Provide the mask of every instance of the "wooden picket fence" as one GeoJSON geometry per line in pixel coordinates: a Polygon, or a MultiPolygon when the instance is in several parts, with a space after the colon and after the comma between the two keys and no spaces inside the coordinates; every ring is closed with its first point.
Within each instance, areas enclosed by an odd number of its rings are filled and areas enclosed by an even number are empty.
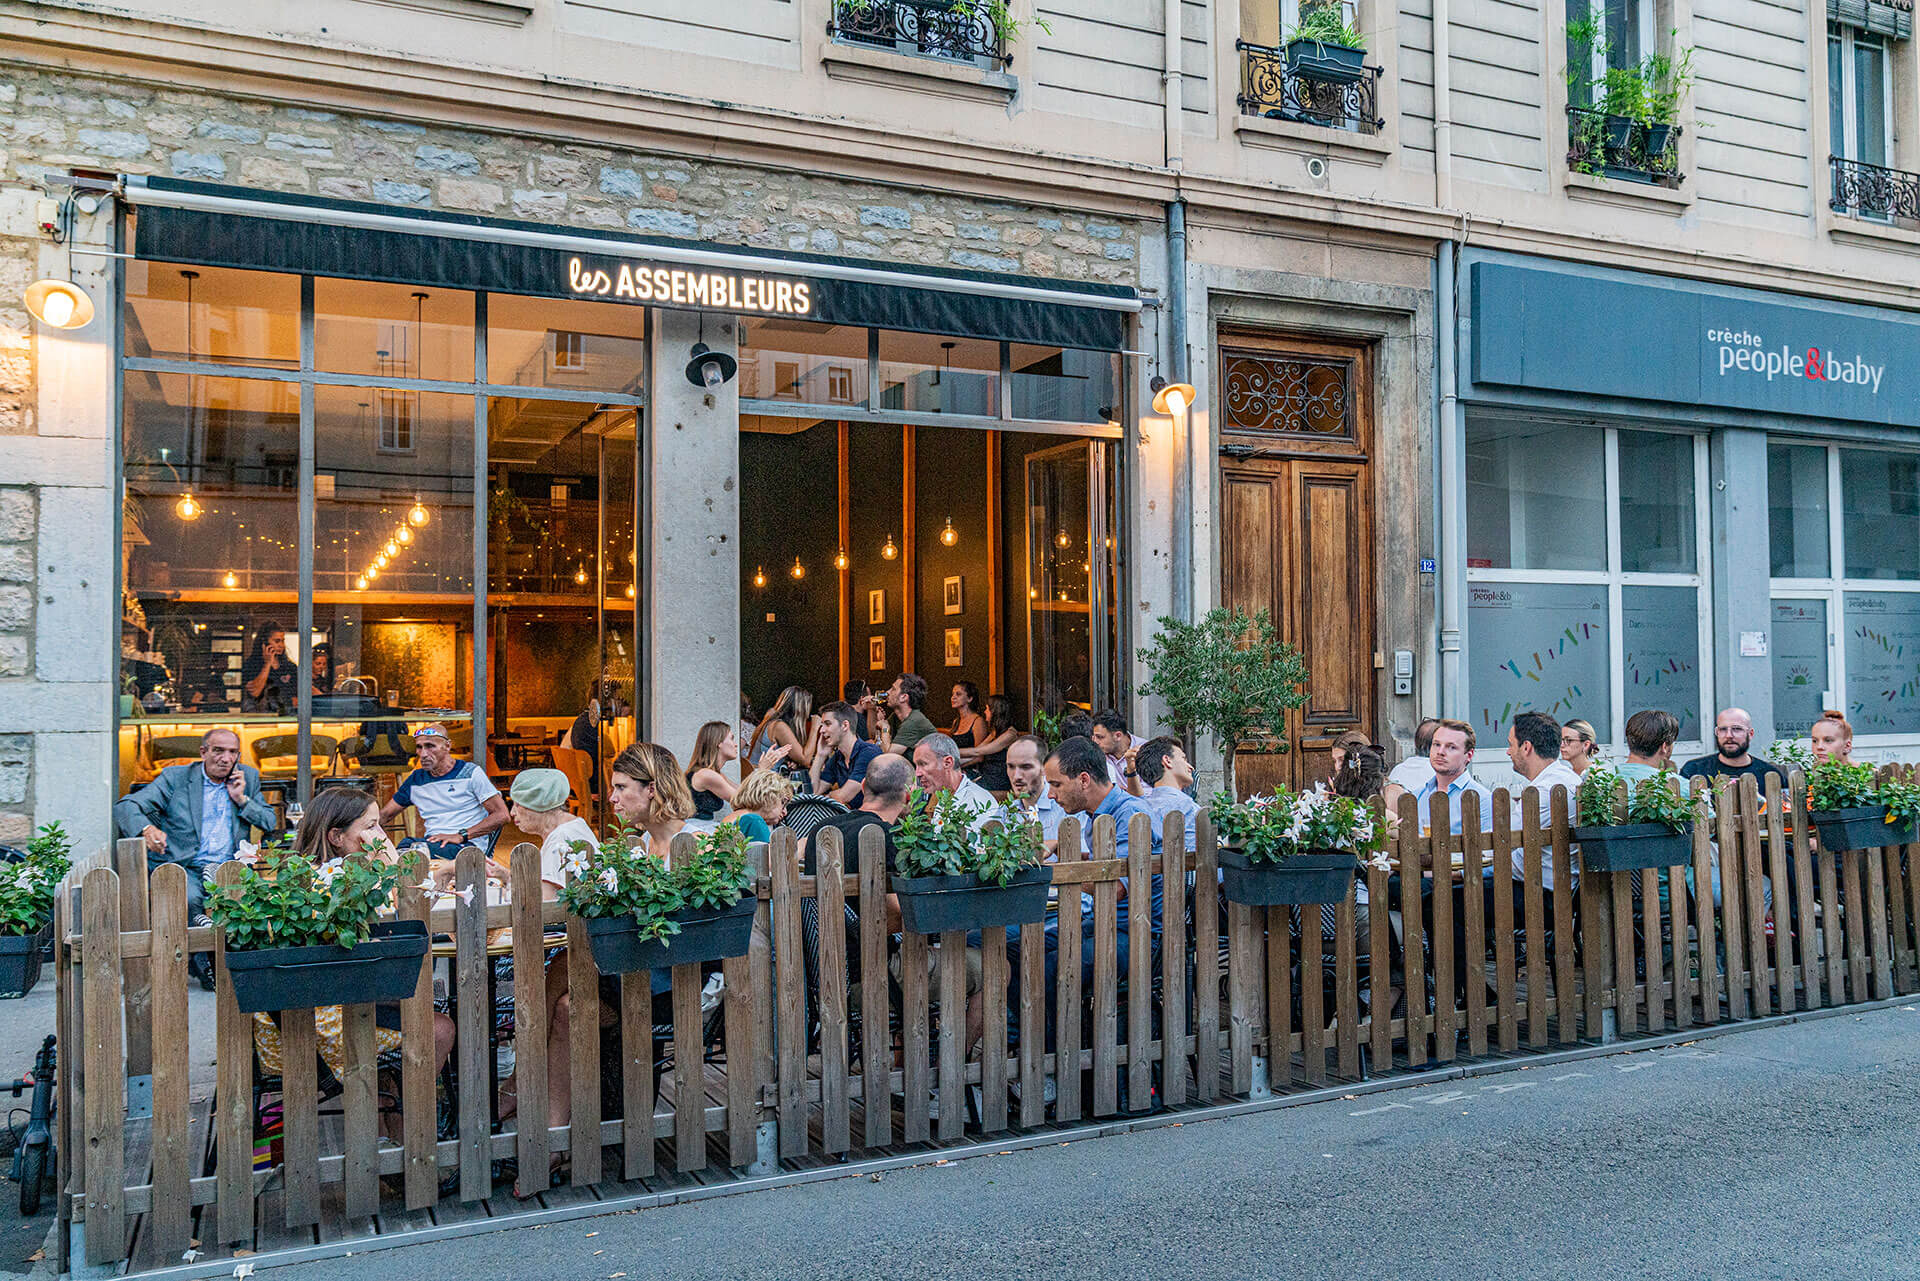
{"type": "MultiPolygon", "coordinates": [[[[417,889],[405,889],[396,911],[453,940],[402,1007],[398,1065],[378,1060],[373,1006],[347,1008],[335,1114],[323,1115],[312,1011],[284,1011],[278,1157],[255,1160],[259,1105],[252,1021],[236,1008],[215,928],[189,928],[182,870],[164,866],[148,880],[137,840],[75,866],[57,902],[61,1212],[78,1255],[61,1262],[144,1270],[178,1263],[187,1251],[273,1250],[557,1204],[730,1179],[1142,1111],[1248,1099],[1485,1056],[1515,1055],[1920,991],[1918,846],[1818,857],[1797,773],[1787,794],[1744,780],[1694,833],[1691,866],[1579,877],[1577,892],[1546,893],[1575,879],[1565,792],[1555,792],[1544,827],[1529,790],[1517,831],[1503,790],[1485,814],[1466,796],[1462,836],[1451,836],[1441,804],[1423,837],[1411,798],[1403,799],[1393,856],[1406,875],[1367,869],[1365,940],[1354,894],[1334,906],[1330,934],[1318,909],[1245,908],[1220,897],[1214,836],[1203,813],[1192,848],[1176,815],[1156,856],[1146,819],[1136,819],[1122,860],[1110,819],[1092,824],[1089,859],[1056,865],[1057,925],[986,930],[979,940],[979,1042],[968,1045],[966,936],[889,936],[878,832],[851,861],[833,831],[815,837],[818,876],[802,876],[791,832],[762,847],[754,946],[726,963],[719,1016],[703,1015],[701,966],[674,968],[670,1026],[656,1027],[648,974],[621,976],[606,1010],[582,922],[540,898],[536,849],[513,851],[511,905],[487,907],[481,852],[462,852],[454,880],[473,900],[434,912],[417,889]],[[510,1032],[522,1116],[493,1121],[489,931],[511,926],[514,974],[542,975],[552,930],[565,930],[571,1021],[563,1061],[549,1062],[546,999],[515,1001],[510,1032]],[[190,1098],[188,957],[205,949],[216,954],[215,1081],[210,1100],[190,1098]],[[433,1064],[434,965],[450,988],[457,1039],[444,1081],[433,1064]],[[1122,905],[1156,876],[1165,886],[1160,938],[1122,905]],[[572,1074],[571,1124],[538,1125],[553,1071],[572,1074]],[[1467,893],[1426,892],[1412,869],[1452,864],[1467,893]],[[382,1103],[398,1111],[399,1141],[381,1138],[382,1103]],[[518,1161],[518,1189],[494,1178],[501,1159],[518,1161]],[[543,1177],[553,1154],[567,1158],[557,1189],[543,1177]],[[603,1064],[620,1079],[603,1109],[603,1064]],[[1508,881],[1514,849],[1525,875],[1508,881]],[[1497,894],[1478,890],[1490,866],[1497,894]]],[[[1062,826],[1061,849],[1082,849],[1080,825],[1062,826]]]]}

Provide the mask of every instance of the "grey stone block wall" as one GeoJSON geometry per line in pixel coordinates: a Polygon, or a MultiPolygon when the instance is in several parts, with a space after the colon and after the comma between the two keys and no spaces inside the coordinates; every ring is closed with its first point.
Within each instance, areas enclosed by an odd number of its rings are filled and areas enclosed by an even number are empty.
{"type": "MultiPolygon", "coordinates": [[[[29,487],[0,486],[0,680],[31,676],[35,581],[36,493],[29,487]]],[[[33,827],[32,800],[33,739],[29,734],[0,735],[0,844],[20,844],[26,840],[33,827]]]]}

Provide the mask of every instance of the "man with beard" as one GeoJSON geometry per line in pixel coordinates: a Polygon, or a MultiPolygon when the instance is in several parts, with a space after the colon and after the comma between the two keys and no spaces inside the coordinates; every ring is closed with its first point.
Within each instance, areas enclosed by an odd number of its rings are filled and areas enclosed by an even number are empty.
{"type": "Polygon", "coordinates": [[[1682,777],[1688,779],[1699,777],[1736,779],[1742,775],[1753,775],[1760,795],[1765,796],[1765,779],[1768,774],[1778,774],[1785,786],[1785,773],[1778,766],[1751,753],[1753,730],[1751,718],[1746,710],[1735,707],[1722,710],[1716,719],[1715,732],[1717,754],[1701,757],[1688,762],[1679,770],[1682,777]]]}

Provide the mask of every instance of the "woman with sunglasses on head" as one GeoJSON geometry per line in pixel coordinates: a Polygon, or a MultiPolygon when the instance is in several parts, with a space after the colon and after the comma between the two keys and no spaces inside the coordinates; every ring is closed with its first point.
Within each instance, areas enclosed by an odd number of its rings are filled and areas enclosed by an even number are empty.
{"type": "Polygon", "coordinates": [[[1572,768],[1576,775],[1584,776],[1586,770],[1598,760],[1599,754],[1596,732],[1591,723],[1583,719],[1574,718],[1562,723],[1560,739],[1562,759],[1572,768]]]}
{"type": "Polygon", "coordinates": [[[617,819],[631,830],[641,834],[646,849],[664,858],[671,842],[695,813],[695,804],[686,779],[673,752],[657,744],[642,742],[630,745],[618,755],[611,766],[609,799],[617,819]]]}

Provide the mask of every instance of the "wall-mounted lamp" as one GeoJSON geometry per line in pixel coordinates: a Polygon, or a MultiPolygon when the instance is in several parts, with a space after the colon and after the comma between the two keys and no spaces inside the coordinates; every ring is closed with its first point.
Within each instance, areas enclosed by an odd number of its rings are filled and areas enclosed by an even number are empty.
{"type": "Polygon", "coordinates": [[[82,328],[93,319],[94,305],[86,290],[71,281],[46,277],[33,283],[25,291],[25,303],[31,315],[45,325],[59,330],[82,328]]]}
{"type": "Polygon", "coordinates": [[[1153,394],[1152,404],[1156,413],[1173,417],[1178,417],[1184,414],[1196,398],[1196,391],[1191,385],[1183,383],[1170,383],[1162,377],[1156,376],[1151,380],[1150,387],[1153,394]]]}
{"type": "Polygon", "coordinates": [[[729,354],[712,350],[703,342],[699,342],[692,348],[686,368],[686,376],[693,385],[712,392],[736,377],[738,361],[729,354]]]}

